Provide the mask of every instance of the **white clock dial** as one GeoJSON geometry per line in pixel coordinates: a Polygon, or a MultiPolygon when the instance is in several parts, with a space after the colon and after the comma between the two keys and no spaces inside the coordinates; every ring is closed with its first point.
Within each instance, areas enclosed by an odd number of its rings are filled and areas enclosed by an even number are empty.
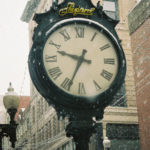
{"type": "Polygon", "coordinates": [[[80,23],[71,23],[73,24],[68,24],[58,28],[58,29],[51,33],[46,42],[43,52],[43,56],[44,66],[48,76],[53,83],[59,88],[64,91],[72,95],[84,97],[92,97],[97,95],[107,90],[110,86],[114,80],[117,74],[118,70],[118,58],[117,53],[114,46],[112,42],[103,32],[103,30],[98,29],[93,26],[80,23]]]}

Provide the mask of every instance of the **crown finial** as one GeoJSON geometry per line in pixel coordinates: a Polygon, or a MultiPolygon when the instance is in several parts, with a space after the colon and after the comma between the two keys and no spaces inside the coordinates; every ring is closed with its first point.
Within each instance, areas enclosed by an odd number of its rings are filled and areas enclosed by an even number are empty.
{"type": "Polygon", "coordinates": [[[12,83],[10,81],[8,91],[14,91],[14,88],[12,88],[12,83]]]}

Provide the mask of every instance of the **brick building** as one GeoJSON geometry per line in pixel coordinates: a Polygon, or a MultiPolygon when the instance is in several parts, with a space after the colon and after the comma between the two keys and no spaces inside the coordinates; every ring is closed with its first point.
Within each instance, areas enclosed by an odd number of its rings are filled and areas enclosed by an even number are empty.
{"type": "Polygon", "coordinates": [[[140,131],[141,146],[142,150],[149,150],[150,148],[150,141],[149,143],[150,137],[150,90],[149,92],[150,86],[150,1],[148,0],[143,0],[130,12],[129,17],[129,23],[131,39],[132,51],[133,55],[134,73],[136,89],[136,97],[138,112],[139,123],[140,131]]]}

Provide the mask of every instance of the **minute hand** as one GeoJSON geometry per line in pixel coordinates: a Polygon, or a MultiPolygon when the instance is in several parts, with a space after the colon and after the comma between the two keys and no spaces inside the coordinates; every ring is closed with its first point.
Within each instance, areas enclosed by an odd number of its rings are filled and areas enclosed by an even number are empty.
{"type": "Polygon", "coordinates": [[[75,76],[81,65],[84,60],[84,56],[87,51],[84,49],[83,48],[82,55],[80,56],[78,56],[78,61],[75,69],[72,77],[71,79],[72,83],[75,76]]]}
{"type": "MultiPolygon", "coordinates": [[[[65,56],[65,55],[70,57],[76,60],[79,60],[79,57],[82,57],[80,56],[75,55],[67,53],[64,51],[56,51],[59,53],[64,56],[65,56]]],[[[82,61],[87,63],[90,64],[91,64],[91,60],[88,60],[83,58],[83,60],[82,61]]]]}

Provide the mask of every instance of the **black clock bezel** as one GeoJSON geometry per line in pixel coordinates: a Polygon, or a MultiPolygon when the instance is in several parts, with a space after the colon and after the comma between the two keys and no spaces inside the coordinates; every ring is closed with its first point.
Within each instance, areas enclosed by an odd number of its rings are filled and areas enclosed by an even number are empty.
{"type": "Polygon", "coordinates": [[[52,104],[57,105],[59,105],[65,108],[69,108],[69,110],[76,110],[80,109],[85,110],[94,110],[95,108],[104,107],[110,103],[112,98],[112,97],[120,87],[124,81],[126,64],[125,57],[122,48],[113,34],[105,27],[101,24],[95,21],[89,19],[83,18],[72,18],[70,19],[65,19],[61,21],[60,21],[54,25],[49,29],[46,29],[44,40],[40,43],[39,43],[38,47],[34,44],[30,53],[29,59],[32,63],[34,61],[32,60],[37,60],[34,67],[29,64],[29,67],[30,73],[34,74],[34,78],[31,79],[34,83],[37,89],[43,96],[47,98],[47,100],[50,100],[52,104]],[[102,93],[98,94],[99,95],[89,97],[77,96],[72,95],[62,90],[53,83],[50,79],[45,69],[43,59],[43,50],[46,42],[50,35],[59,28],[67,24],[72,24],[75,23],[81,23],[87,25],[87,24],[103,31],[103,32],[110,40],[113,44],[117,53],[118,57],[119,66],[118,67],[118,72],[114,80],[111,85],[107,90],[102,93]],[[36,49],[36,54],[34,51],[34,57],[33,55],[31,56],[32,52],[36,49]],[[89,99],[93,99],[90,102],[89,99]]]}

